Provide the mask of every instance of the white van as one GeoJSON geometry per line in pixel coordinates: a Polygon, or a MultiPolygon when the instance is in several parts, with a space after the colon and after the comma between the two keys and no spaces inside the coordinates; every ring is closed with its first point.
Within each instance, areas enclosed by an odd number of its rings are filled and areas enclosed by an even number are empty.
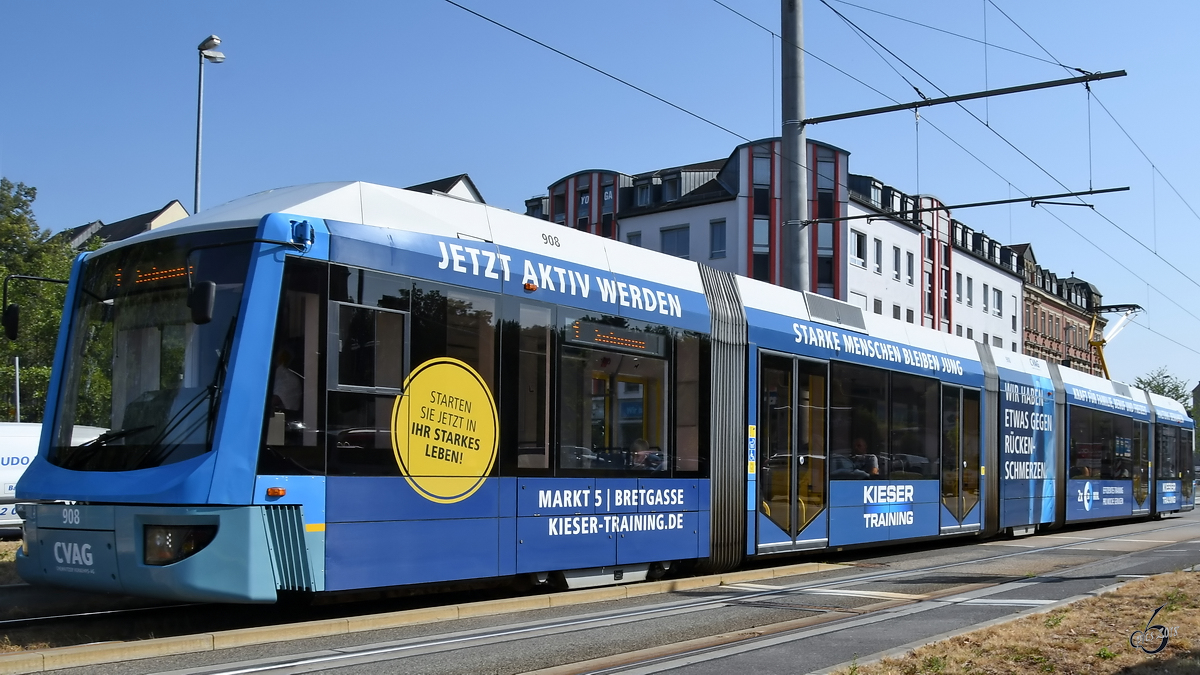
{"type": "MultiPolygon", "coordinates": [[[[17,482],[37,453],[42,427],[41,423],[8,423],[0,423],[0,529],[18,528],[22,522],[15,512],[15,489],[17,482]]],[[[103,428],[75,426],[74,437],[83,441],[90,440],[105,432],[103,428]]]]}

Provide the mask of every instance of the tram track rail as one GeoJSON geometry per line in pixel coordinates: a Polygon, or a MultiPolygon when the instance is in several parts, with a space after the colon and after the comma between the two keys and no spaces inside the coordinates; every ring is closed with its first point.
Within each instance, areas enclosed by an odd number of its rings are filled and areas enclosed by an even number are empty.
{"type": "MultiPolygon", "coordinates": [[[[70,613],[61,613],[4,619],[0,619],[0,629],[13,629],[58,622],[82,621],[123,616],[131,616],[154,612],[162,612],[183,609],[215,606],[211,603],[182,603],[170,605],[161,605],[70,613]]],[[[838,564],[848,568],[878,569],[886,565],[880,563],[844,562],[838,564]]],[[[886,572],[865,573],[861,576],[857,575],[851,579],[866,581],[876,580],[875,575],[890,576],[905,573],[893,570],[886,572]]],[[[989,559],[999,559],[1022,553],[1048,549],[1031,549],[1031,550],[996,556],[989,559]]],[[[11,588],[32,589],[28,584],[13,584],[11,588]]],[[[1074,542],[1063,546],[1071,546],[1082,542],[1074,542]]],[[[713,575],[719,577],[723,575],[713,575]]]]}
{"type": "Polygon", "coordinates": [[[15,618],[0,620],[0,631],[15,629],[44,624],[56,621],[74,621],[104,619],[150,613],[204,606],[196,604],[179,604],[175,605],[168,605],[104,610],[63,614],[57,614],[15,618]]]}
{"type": "MultiPolygon", "coordinates": [[[[1068,542],[907,569],[844,574],[834,579],[804,581],[767,588],[751,584],[729,584],[705,599],[674,601],[631,610],[603,611],[563,618],[535,620],[500,626],[305,653],[279,659],[167,671],[163,675],[248,675],[262,673],[302,673],[431,655],[465,648],[495,646],[533,638],[546,638],[741,605],[772,604],[774,600],[819,591],[827,591],[874,582],[920,577],[959,566],[980,565],[1102,542],[1127,539],[1134,535],[1120,533],[1105,536],[1074,539],[1068,542]]],[[[918,612],[915,607],[931,608],[954,597],[964,602],[1037,582],[1029,579],[1008,577],[1002,581],[963,584],[909,598],[884,599],[858,608],[782,603],[783,608],[818,613],[809,616],[601,658],[594,661],[559,665],[537,672],[543,675],[566,675],[570,673],[651,672],[667,661],[709,656],[712,650],[750,649],[761,640],[785,641],[853,625],[865,625],[918,612]]],[[[1058,568],[1042,576],[1047,579],[1079,571],[1095,565],[1170,545],[1164,545],[1058,568]]],[[[1154,528],[1157,533],[1198,525],[1194,521],[1154,528]]]]}

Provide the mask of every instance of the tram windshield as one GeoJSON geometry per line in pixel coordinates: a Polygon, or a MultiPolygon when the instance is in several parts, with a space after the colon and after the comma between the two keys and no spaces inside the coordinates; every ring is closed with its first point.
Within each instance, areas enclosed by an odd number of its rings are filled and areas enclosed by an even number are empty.
{"type": "Polygon", "coordinates": [[[214,248],[212,244],[250,240],[254,230],[228,230],[152,240],[92,256],[80,269],[52,441],[48,460],[61,468],[85,471],[125,471],[172,464],[210,451],[219,401],[247,270],[251,243],[235,243],[214,248]],[[195,325],[188,304],[189,276],[192,282],[212,281],[217,287],[211,320],[207,324],[195,325]],[[102,436],[83,443],[72,443],[72,429],[78,424],[108,429],[102,436]]]}

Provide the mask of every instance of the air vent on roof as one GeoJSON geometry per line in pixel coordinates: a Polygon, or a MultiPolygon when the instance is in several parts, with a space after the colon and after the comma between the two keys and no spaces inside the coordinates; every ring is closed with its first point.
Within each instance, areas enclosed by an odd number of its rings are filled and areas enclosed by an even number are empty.
{"type": "Polygon", "coordinates": [[[866,332],[862,309],[854,305],[816,294],[805,292],[805,298],[808,306],[810,317],[814,320],[846,327],[862,332],[866,332]]]}
{"type": "Polygon", "coordinates": [[[1132,398],[1131,391],[1128,385],[1114,381],[1112,382],[1115,392],[1119,395],[1123,396],[1127,398],[1132,398]]]}

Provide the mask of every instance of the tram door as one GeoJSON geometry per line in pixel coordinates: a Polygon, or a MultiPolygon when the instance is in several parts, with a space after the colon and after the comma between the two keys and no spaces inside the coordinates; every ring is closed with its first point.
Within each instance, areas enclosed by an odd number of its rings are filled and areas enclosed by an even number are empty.
{"type": "Polygon", "coordinates": [[[940,531],[947,532],[977,529],[980,522],[979,511],[971,512],[980,500],[980,395],[978,391],[943,384],[942,407],[941,489],[943,507],[940,531]]]}
{"type": "Polygon", "coordinates": [[[796,358],[763,354],[761,361],[758,440],[760,511],[782,530],[793,543],[810,539],[826,539],[825,528],[810,536],[804,530],[824,513],[827,500],[826,463],[827,393],[827,365],[796,358]]]}

